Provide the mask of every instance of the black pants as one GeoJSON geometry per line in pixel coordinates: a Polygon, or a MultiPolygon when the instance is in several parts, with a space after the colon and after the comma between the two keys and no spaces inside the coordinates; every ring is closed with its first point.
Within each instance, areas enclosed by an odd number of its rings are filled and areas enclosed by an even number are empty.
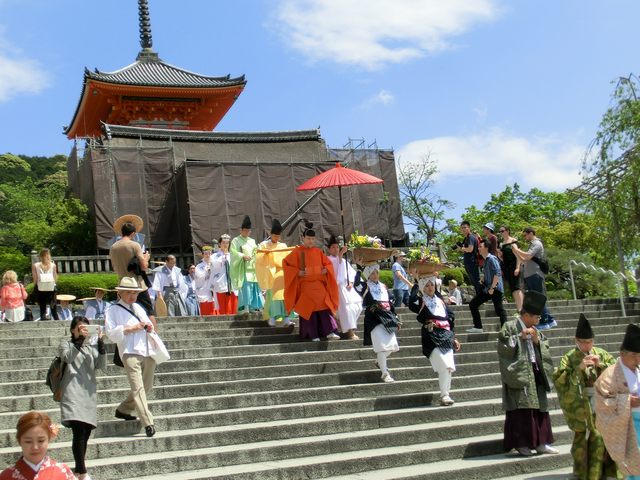
{"type": "MultiPolygon", "coordinates": [[[[55,301],[55,291],[48,291],[44,292],[38,290],[35,292],[37,301],[40,311],[40,320],[44,320],[46,316],[46,307],[49,306],[51,311],[51,315],[54,320],[58,320],[55,301]]],[[[37,289],[37,285],[35,288],[37,289]]]]}
{"type": "Polygon", "coordinates": [[[72,452],[74,457],[75,465],[74,473],[79,474],[88,473],[85,464],[86,450],[93,426],[80,421],[70,421],[68,422],[71,426],[73,435],[72,440],[72,452]]]}
{"type": "Polygon", "coordinates": [[[492,300],[496,314],[499,315],[501,327],[507,320],[507,315],[503,305],[503,293],[495,289],[493,295],[483,291],[476,295],[469,304],[469,307],[472,315],[474,327],[477,328],[482,328],[482,323],[479,311],[479,306],[490,300],[492,300]]]}

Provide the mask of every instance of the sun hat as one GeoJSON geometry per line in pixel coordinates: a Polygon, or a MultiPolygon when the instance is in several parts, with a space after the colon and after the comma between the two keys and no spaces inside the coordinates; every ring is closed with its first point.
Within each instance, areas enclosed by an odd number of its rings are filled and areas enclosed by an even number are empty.
{"type": "Polygon", "coordinates": [[[113,227],[114,231],[117,235],[121,235],[121,229],[123,224],[128,222],[132,223],[135,229],[136,233],[138,233],[142,230],[144,226],[144,222],[141,217],[132,214],[128,214],[122,216],[115,220],[113,227]]]}
{"type": "Polygon", "coordinates": [[[133,291],[140,292],[144,290],[139,287],[138,283],[136,279],[132,277],[123,277],[117,287],[115,287],[115,290],[120,291],[133,291]]]}

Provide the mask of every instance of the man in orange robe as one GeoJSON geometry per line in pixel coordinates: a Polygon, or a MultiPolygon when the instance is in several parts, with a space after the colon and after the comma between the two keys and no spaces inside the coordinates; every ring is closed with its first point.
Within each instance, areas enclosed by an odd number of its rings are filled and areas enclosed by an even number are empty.
{"type": "Polygon", "coordinates": [[[329,339],[339,339],[337,333],[337,324],[333,316],[338,307],[338,289],[331,262],[321,249],[315,246],[315,233],[312,228],[312,224],[307,223],[303,236],[303,245],[295,248],[283,261],[285,287],[284,298],[286,311],[295,311],[300,315],[299,332],[301,339],[309,338],[313,341],[320,341],[320,336],[329,339]]]}

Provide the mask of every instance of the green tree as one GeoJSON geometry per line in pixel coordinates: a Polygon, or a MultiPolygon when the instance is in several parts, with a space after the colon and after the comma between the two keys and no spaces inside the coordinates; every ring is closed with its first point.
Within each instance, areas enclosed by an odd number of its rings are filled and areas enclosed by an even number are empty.
{"type": "Polygon", "coordinates": [[[456,207],[451,201],[444,199],[432,191],[434,183],[434,177],[438,170],[436,162],[431,158],[430,154],[426,154],[418,161],[398,163],[398,183],[400,195],[402,212],[409,224],[414,226],[422,238],[428,243],[435,239],[440,233],[446,231],[449,227],[449,220],[445,217],[447,210],[456,207]]]}
{"type": "Polygon", "coordinates": [[[26,178],[31,174],[31,167],[29,163],[20,157],[9,153],[0,155],[0,170],[1,174],[0,179],[0,183],[13,183],[24,180],[26,178]]]}

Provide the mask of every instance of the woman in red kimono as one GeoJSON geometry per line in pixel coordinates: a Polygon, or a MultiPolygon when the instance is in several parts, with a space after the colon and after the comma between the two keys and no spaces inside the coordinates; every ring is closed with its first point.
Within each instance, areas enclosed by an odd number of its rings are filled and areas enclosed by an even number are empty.
{"type": "Polygon", "coordinates": [[[17,439],[22,451],[22,455],[15,465],[3,470],[0,474],[0,480],[75,480],[75,476],[67,465],[61,463],[57,463],[47,455],[49,442],[57,436],[58,427],[52,424],[50,417],[44,413],[32,411],[21,416],[17,425],[17,439]]]}

